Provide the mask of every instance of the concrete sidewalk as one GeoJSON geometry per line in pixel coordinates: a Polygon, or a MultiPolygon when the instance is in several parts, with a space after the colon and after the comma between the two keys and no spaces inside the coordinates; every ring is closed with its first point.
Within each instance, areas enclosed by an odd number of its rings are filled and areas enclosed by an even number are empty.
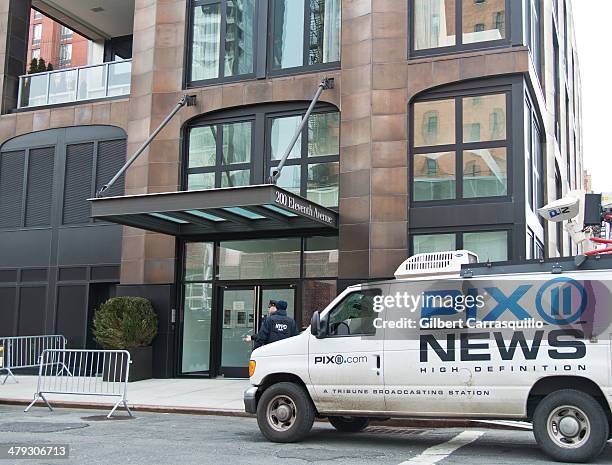
{"type": "MultiPolygon", "coordinates": [[[[128,404],[136,410],[145,411],[159,411],[209,414],[244,415],[243,393],[249,386],[249,381],[245,379],[152,379],[129,383],[127,392],[128,404]]],[[[27,404],[33,399],[37,384],[37,376],[18,376],[18,385],[11,379],[7,380],[6,384],[0,386],[0,404],[27,404]]],[[[112,406],[117,399],[98,396],[68,395],[45,395],[52,406],[79,407],[91,408],[103,406],[112,406]]],[[[45,405],[40,400],[36,405],[45,405]]]]}

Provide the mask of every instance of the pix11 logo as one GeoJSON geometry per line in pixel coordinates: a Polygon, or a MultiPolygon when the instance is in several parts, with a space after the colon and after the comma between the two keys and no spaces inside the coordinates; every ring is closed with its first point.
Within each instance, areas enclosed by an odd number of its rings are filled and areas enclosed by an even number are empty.
{"type": "Polygon", "coordinates": [[[548,323],[560,325],[566,325],[576,322],[583,314],[587,306],[587,292],[582,284],[570,278],[564,277],[560,277],[549,281],[542,285],[538,291],[535,302],[538,314],[548,323]]]}

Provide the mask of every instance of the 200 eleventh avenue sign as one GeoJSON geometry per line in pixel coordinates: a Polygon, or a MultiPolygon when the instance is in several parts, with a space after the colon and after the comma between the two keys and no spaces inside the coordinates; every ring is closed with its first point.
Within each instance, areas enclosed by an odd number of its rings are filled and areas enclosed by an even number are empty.
{"type": "Polygon", "coordinates": [[[272,184],[193,191],[185,191],[91,199],[91,217],[98,219],[180,237],[226,237],[248,233],[271,234],[278,235],[289,232],[319,233],[330,232],[338,228],[338,213],[272,184]]]}

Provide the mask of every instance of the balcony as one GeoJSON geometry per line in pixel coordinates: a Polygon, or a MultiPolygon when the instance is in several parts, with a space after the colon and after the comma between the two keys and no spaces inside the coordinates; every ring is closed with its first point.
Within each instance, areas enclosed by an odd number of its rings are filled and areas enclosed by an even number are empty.
{"type": "Polygon", "coordinates": [[[67,103],[71,103],[129,95],[131,80],[131,60],[118,61],[80,67],[20,76],[19,85],[18,108],[20,109],[67,103]]]}

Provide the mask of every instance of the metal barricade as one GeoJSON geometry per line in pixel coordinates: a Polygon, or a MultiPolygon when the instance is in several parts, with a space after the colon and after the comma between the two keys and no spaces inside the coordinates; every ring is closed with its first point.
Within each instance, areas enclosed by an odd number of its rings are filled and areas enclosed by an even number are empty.
{"type": "Polygon", "coordinates": [[[119,405],[123,405],[131,417],[132,415],[127,403],[127,386],[131,361],[129,352],[124,350],[92,350],[70,349],[46,349],[40,359],[37,390],[31,403],[25,410],[26,413],[39,399],[43,400],[49,409],[53,410],[44,394],[82,395],[116,397],[118,398],[107,418],[111,417],[119,405]],[[60,368],[62,364],[66,369],[60,368]]]}
{"type": "MultiPolygon", "coordinates": [[[[0,365],[0,375],[4,370],[6,373],[1,384],[5,384],[9,376],[17,383],[18,382],[14,375],[13,370],[24,368],[33,368],[38,367],[40,357],[44,350],[51,349],[66,349],[66,338],[61,335],[41,335],[34,336],[0,337],[0,347],[2,347],[3,356],[0,365]]],[[[62,368],[67,369],[64,365],[62,368]]]]}

